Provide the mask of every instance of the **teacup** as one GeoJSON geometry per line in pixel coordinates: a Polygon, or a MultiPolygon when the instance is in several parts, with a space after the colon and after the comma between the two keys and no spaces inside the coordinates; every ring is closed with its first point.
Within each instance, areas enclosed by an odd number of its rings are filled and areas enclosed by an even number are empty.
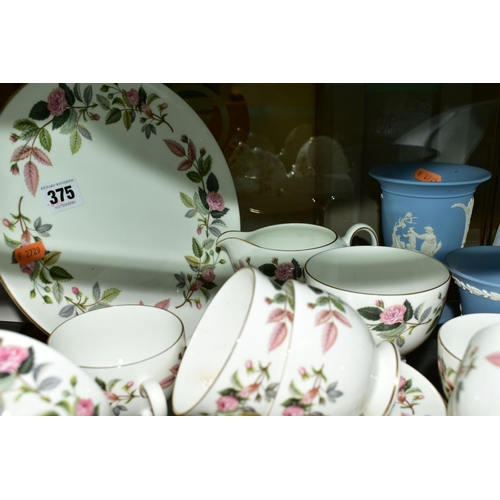
{"type": "Polygon", "coordinates": [[[294,314],[294,302],[289,293],[253,267],[243,267],[227,280],[207,308],[189,342],[175,382],[172,399],[172,408],[176,415],[266,415],[271,406],[282,375],[288,351],[294,314]]]}
{"type": "Polygon", "coordinates": [[[294,280],[288,280],[283,287],[292,297],[295,305],[291,339],[285,368],[269,415],[299,416],[320,415],[348,416],[367,415],[382,416],[390,413],[396,396],[399,382],[399,352],[392,343],[385,341],[376,346],[374,339],[362,318],[349,306],[337,297],[294,280]]]}
{"type": "Polygon", "coordinates": [[[457,375],[455,388],[451,394],[448,406],[448,415],[455,416],[500,416],[500,323],[495,323],[481,329],[471,338],[459,368],[457,375]]]}
{"type": "Polygon", "coordinates": [[[56,416],[88,416],[111,415],[111,411],[104,393],[91,377],[67,358],[54,349],[39,341],[22,334],[0,329],[0,416],[35,416],[39,415],[56,416]]]}
{"type": "Polygon", "coordinates": [[[66,356],[81,367],[94,379],[105,393],[113,415],[147,415],[162,416],[167,415],[167,400],[171,396],[175,379],[186,346],[184,327],[179,317],[164,309],[142,305],[120,305],[91,311],[68,320],[57,327],[49,337],[48,344],[66,356]]]}
{"type": "Polygon", "coordinates": [[[216,243],[217,247],[224,249],[228,255],[234,270],[250,265],[259,269],[262,273],[281,284],[290,279],[305,281],[303,266],[310,257],[320,252],[332,249],[351,246],[355,235],[364,231],[369,234],[371,245],[378,246],[378,238],[375,230],[366,224],[358,223],[351,226],[342,238],[329,228],[312,224],[300,223],[279,224],[265,227],[250,232],[226,231],[220,235],[216,243]]]}
{"type": "Polygon", "coordinates": [[[406,355],[418,347],[427,339],[438,323],[445,301],[451,277],[445,265],[438,260],[420,253],[396,248],[377,246],[357,246],[322,252],[312,257],[306,262],[305,269],[306,280],[309,284],[339,297],[356,310],[363,318],[377,341],[386,340],[396,343],[402,355],[406,355]]]}
{"type": "Polygon", "coordinates": [[[500,323],[500,314],[492,313],[473,313],[456,317],[448,321],[441,326],[438,331],[438,342],[437,351],[438,369],[440,376],[441,382],[445,396],[449,398],[454,388],[458,370],[464,354],[471,339],[477,332],[486,326],[496,323],[500,323]]]}

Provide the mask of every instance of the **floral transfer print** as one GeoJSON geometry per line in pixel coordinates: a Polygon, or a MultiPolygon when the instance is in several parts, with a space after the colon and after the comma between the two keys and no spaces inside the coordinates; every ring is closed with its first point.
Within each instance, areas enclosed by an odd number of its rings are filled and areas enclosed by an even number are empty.
{"type": "Polygon", "coordinates": [[[321,406],[326,404],[326,398],[334,404],[339,397],[343,396],[343,392],[337,390],[338,382],[334,382],[324,386],[328,381],[323,372],[324,365],[317,369],[312,367],[310,372],[304,367],[299,368],[298,373],[302,380],[312,380],[312,387],[304,393],[298,389],[297,385],[292,381],[289,388],[292,396],[280,404],[284,407],[282,416],[323,416],[323,412],[319,411],[321,406]]]}
{"type": "Polygon", "coordinates": [[[425,398],[425,396],[419,388],[413,386],[412,379],[405,379],[401,375],[396,400],[396,404],[401,408],[401,416],[410,416],[415,415],[415,406],[419,405],[419,402],[425,398]]]}
{"type": "Polygon", "coordinates": [[[322,326],[322,333],[321,344],[323,353],[326,353],[334,344],[338,335],[338,324],[342,324],[349,328],[353,328],[345,314],[346,312],[344,305],[338,298],[324,293],[320,290],[312,287],[308,287],[320,295],[314,303],[308,303],[308,307],[312,309],[319,308],[315,318],[315,327],[322,326]]]}
{"type": "Polygon", "coordinates": [[[275,285],[280,292],[276,294],[272,298],[268,297],[265,300],[268,305],[276,304],[277,306],[269,313],[267,321],[269,323],[275,323],[275,326],[272,332],[269,347],[269,351],[273,350],[280,346],[287,337],[294,318],[294,304],[293,297],[283,289],[277,285],[275,285]]]}
{"type": "Polygon", "coordinates": [[[447,367],[442,357],[438,354],[438,369],[443,388],[444,391],[447,398],[449,398],[454,388],[454,384],[452,378],[458,373],[451,367],[447,367]]]}
{"type": "Polygon", "coordinates": [[[116,288],[108,288],[102,291],[98,282],[92,286],[92,297],[83,294],[77,286],[71,287],[71,293],[65,289],[64,284],[74,280],[73,276],[59,264],[62,253],[55,250],[50,251],[46,249],[45,257],[25,265],[21,266],[14,257],[15,250],[37,242],[44,243],[44,238],[50,237],[49,231],[53,228],[52,224],[43,224],[40,216],[33,222],[21,211],[23,197],[20,197],[17,214],[11,214],[11,219],[3,218],[3,225],[13,232],[18,230],[21,234],[15,238],[8,236],[4,232],[4,240],[6,245],[13,250],[11,263],[20,267],[21,272],[27,274],[32,284],[29,298],[34,299],[40,295],[45,304],[64,303],[68,304],[59,310],[59,317],[70,318],[81,313],[108,306],[122,292],[116,288]]]}
{"type": "MultiPolygon", "coordinates": [[[[26,185],[30,193],[35,197],[39,183],[39,167],[53,165],[49,155],[52,150],[52,134],[56,131],[69,137],[69,146],[72,154],[77,154],[85,140],[92,141],[92,134],[88,124],[95,126],[102,120],[98,108],[104,112],[104,125],[122,124],[128,132],[136,121],[141,124],[141,131],[147,140],[158,135],[158,127],[164,126],[169,133],[174,133],[174,128],[168,120],[168,102],[162,102],[156,93],[147,93],[143,87],[126,89],[117,84],[100,86],[100,93],[95,94],[91,84],[83,88],[79,83],[70,88],[67,84],[62,83],[48,94],[47,99],[37,102],[30,110],[29,117],[16,120],[13,125],[15,132],[11,133],[9,139],[16,146],[11,158],[10,171],[17,176],[22,168],[26,185]]],[[[216,287],[216,267],[225,264],[225,260],[219,258],[220,249],[215,246],[215,240],[226,226],[223,218],[229,210],[219,189],[219,182],[212,170],[212,158],[203,147],[198,152],[194,142],[185,135],[181,135],[180,142],[168,138],[163,140],[170,152],[181,159],[178,170],[186,173],[187,178],[198,186],[192,196],[180,192],[181,202],[190,210],[184,215],[188,218],[196,218],[196,236],[193,236],[191,244],[193,255],[186,255],[185,259],[191,271],[175,273],[178,288],[183,289],[183,300],[176,308],[188,304],[202,310],[202,298],[207,302],[210,298],[210,291],[216,287]]],[[[96,306],[104,307],[121,292],[116,288],[113,293],[100,295],[95,293],[97,282],[93,291],[93,304],[89,297],[73,292],[72,296],[64,296],[69,304],[58,314],[67,318],[96,306]]],[[[46,303],[53,303],[49,290],[60,304],[63,293],[61,282],[73,279],[69,273],[65,272],[47,292],[48,286],[39,289],[46,303]]],[[[23,272],[38,276],[40,266],[38,262],[26,266],[23,272]]],[[[40,232],[52,226],[38,220],[40,232]]],[[[11,229],[11,219],[3,218],[3,224],[11,229]]],[[[169,304],[170,297],[161,301],[163,305],[169,304]]],[[[10,247],[13,243],[5,239],[10,247]]]]}
{"type": "Polygon", "coordinates": [[[22,398],[37,398],[47,404],[47,410],[39,414],[46,416],[94,416],[99,414],[99,404],[95,405],[91,399],[79,397],[76,391],[78,381],[76,376],[71,377],[68,388],[61,390],[68,382],[56,376],[43,377],[43,373],[52,363],[45,363],[36,364],[36,354],[33,348],[14,345],[5,345],[0,337],[0,415],[6,410],[16,411],[12,408],[22,398]],[[15,394],[15,398],[7,404],[5,396],[15,394]]]}
{"type": "Polygon", "coordinates": [[[216,415],[238,416],[236,415],[256,416],[260,415],[252,405],[252,402],[260,402],[264,399],[269,402],[277,395],[278,383],[270,383],[269,369],[270,363],[264,366],[259,362],[256,368],[252,360],[246,360],[244,371],[245,378],[250,380],[250,383],[242,383],[238,370],[233,374],[230,386],[218,392],[220,396],[215,402],[216,406],[216,415]]]}
{"type": "MultiPolygon", "coordinates": [[[[293,259],[289,262],[282,262],[281,264],[277,258],[272,258],[270,263],[263,264],[257,267],[260,271],[276,283],[282,286],[288,279],[294,279],[305,283],[304,275],[300,265],[296,259],[293,259]]],[[[238,262],[233,264],[234,272],[244,267],[251,266],[251,257],[247,257],[244,262],[241,258],[238,262]]]]}
{"type": "Polygon", "coordinates": [[[434,310],[431,306],[425,308],[425,302],[414,308],[408,300],[405,300],[403,304],[398,304],[386,307],[383,300],[376,300],[375,305],[360,308],[356,311],[366,320],[371,331],[376,333],[382,339],[394,342],[401,348],[405,343],[405,337],[410,335],[414,329],[421,326],[428,325],[425,335],[430,334],[437,324],[444,305],[445,298],[439,293],[438,297],[441,302],[434,310]]]}
{"type": "MultiPolygon", "coordinates": [[[[473,349],[468,349],[461,364],[457,374],[457,378],[460,377],[458,384],[457,384],[453,393],[456,397],[458,402],[466,379],[471,371],[477,369],[477,356],[479,348],[478,346],[471,347],[473,349]]],[[[489,359],[490,363],[493,361],[489,359]]]]}

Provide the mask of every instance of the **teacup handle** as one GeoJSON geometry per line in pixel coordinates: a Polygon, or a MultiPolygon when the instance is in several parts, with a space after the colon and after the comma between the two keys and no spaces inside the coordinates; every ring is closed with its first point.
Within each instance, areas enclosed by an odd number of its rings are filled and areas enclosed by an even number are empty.
{"type": "Polygon", "coordinates": [[[342,239],[343,239],[347,246],[351,246],[353,237],[357,233],[361,231],[366,231],[370,234],[371,242],[371,246],[378,246],[379,242],[378,237],[374,229],[368,225],[363,223],[357,223],[350,227],[342,239]]]}
{"type": "Polygon", "coordinates": [[[141,383],[139,390],[142,397],[144,397],[148,399],[150,405],[150,409],[146,409],[140,412],[139,415],[144,416],[167,416],[168,414],[167,403],[165,395],[159,383],[155,380],[151,379],[147,379],[141,383]]]}

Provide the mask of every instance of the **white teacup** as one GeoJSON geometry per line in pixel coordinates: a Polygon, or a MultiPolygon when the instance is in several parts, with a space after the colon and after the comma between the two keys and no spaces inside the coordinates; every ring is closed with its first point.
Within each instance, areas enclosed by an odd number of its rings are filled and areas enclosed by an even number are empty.
{"type": "Polygon", "coordinates": [[[451,394],[448,406],[448,414],[452,416],[500,416],[500,323],[495,323],[481,329],[472,337],[470,341],[459,368],[454,389],[451,394]]]}
{"type": "Polygon", "coordinates": [[[111,415],[107,399],[99,387],[87,373],[54,349],[39,341],[22,334],[0,329],[0,416],[35,416],[39,415],[56,416],[88,416],[111,415]]]}
{"type": "Polygon", "coordinates": [[[445,265],[438,260],[423,254],[398,248],[379,246],[356,246],[329,250],[315,255],[306,262],[305,271],[307,283],[339,297],[356,310],[363,318],[377,341],[388,340],[395,343],[399,348],[402,355],[406,355],[418,347],[427,339],[438,323],[444,306],[451,276],[445,265]]]}
{"type": "Polygon", "coordinates": [[[293,298],[295,308],[291,339],[285,368],[270,415],[299,416],[317,415],[354,416],[360,415],[373,416],[382,416],[390,413],[396,396],[399,380],[400,355],[396,346],[384,340],[377,346],[371,333],[363,320],[353,309],[338,298],[295,280],[288,280],[283,287],[293,298]]]}
{"type": "Polygon", "coordinates": [[[438,369],[440,376],[441,382],[445,396],[449,398],[454,388],[458,370],[468,345],[471,339],[478,331],[487,326],[496,323],[500,323],[500,314],[492,313],[474,313],[455,317],[448,321],[441,326],[438,332],[438,369]]]}
{"type": "Polygon", "coordinates": [[[167,400],[171,395],[175,379],[186,345],[184,328],[181,320],[174,314],[163,309],[142,305],[120,305],[92,311],[75,317],[58,326],[51,334],[48,341],[50,346],[62,353],[85,370],[99,385],[104,392],[114,415],[147,415],[162,416],[167,415],[167,400]]]}
{"type": "Polygon", "coordinates": [[[175,382],[172,399],[173,412],[177,415],[206,415],[217,416],[267,415],[274,399],[283,371],[290,341],[294,312],[293,297],[254,267],[244,267],[231,276],[224,284],[207,308],[189,342],[175,382]]]}

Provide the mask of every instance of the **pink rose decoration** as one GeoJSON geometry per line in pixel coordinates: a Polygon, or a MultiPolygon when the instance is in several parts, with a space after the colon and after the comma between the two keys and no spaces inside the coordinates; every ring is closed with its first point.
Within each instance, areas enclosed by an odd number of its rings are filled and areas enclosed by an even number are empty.
{"type": "Polygon", "coordinates": [[[202,230],[199,226],[197,229],[197,233],[199,236],[200,234],[201,236],[202,230]]]}
{"type": "Polygon", "coordinates": [[[0,346],[0,373],[6,373],[14,371],[18,369],[21,365],[27,358],[29,354],[28,350],[25,347],[8,345],[9,346],[0,346]]]}
{"type": "Polygon", "coordinates": [[[52,91],[49,95],[48,100],[47,107],[51,115],[56,116],[61,116],[65,111],[68,107],[64,90],[59,87],[52,91]]]}
{"type": "Polygon", "coordinates": [[[79,289],[76,287],[72,287],[72,290],[73,294],[77,295],[79,293],[79,289]]]}
{"type": "Polygon", "coordinates": [[[253,368],[253,364],[251,360],[248,360],[245,362],[245,366],[247,370],[251,370],[253,368]]]}
{"type": "Polygon", "coordinates": [[[76,415],[79,416],[93,416],[94,411],[94,407],[93,403],[91,399],[81,399],[78,403],[76,411],[76,415]]]}
{"type": "Polygon", "coordinates": [[[196,302],[196,306],[198,310],[201,310],[202,306],[201,302],[196,302]]]}
{"type": "Polygon", "coordinates": [[[93,118],[94,121],[99,121],[100,119],[100,115],[98,114],[93,114],[92,118],[93,118]]]}
{"type": "Polygon", "coordinates": [[[307,374],[307,371],[305,367],[300,367],[298,371],[299,371],[300,376],[303,377],[307,374]]]}
{"type": "Polygon", "coordinates": [[[27,274],[30,275],[34,272],[35,268],[35,262],[32,262],[20,267],[22,272],[27,274]]]}
{"type": "Polygon", "coordinates": [[[125,387],[130,388],[134,385],[134,382],[132,381],[130,381],[126,383],[125,387]]]}
{"type": "Polygon", "coordinates": [[[163,103],[162,102],[161,107],[163,110],[166,109],[167,109],[168,105],[167,103],[163,103]]]}
{"type": "Polygon", "coordinates": [[[145,104],[142,104],[141,109],[142,112],[149,118],[154,118],[153,114],[150,108],[150,107],[145,104]]]}
{"type": "Polygon", "coordinates": [[[389,325],[393,325],[399,323],[403,321],[406,310],[406,306],[402,305],[395,305],[387,308],[380,314],[380,319],[384,324],[389,325]]]}
{"type": "Polygon", "coordinates": [[[293,405],[285,408],[282,415],[285,416],[304,416],[305,412],[303,408],[297,405],[293,405]]]}
{"type": "Polygon", "coordinates": [[[280,281],[286,281],[293,278],[294,266],[292,263],[288,262],[280,264],[276,269],[274,274],[276,278],[280,281]]]}
{"type": "Polygon", "coordinates": [[[19,137],[15,134],[11,134],[9,140],[13,143],[17,142],[18,138],[19,137]]]}
{"type": "Polygon", "coordinates": [[[129,103],[133,106],[134,106],[138,105],[140,101],[140,97],[138,92],[136,89],[132,89],[126,93],[126,96],[129,103]]]}
{"type": "Polygon", "coordinates": [[[216,402],[217,408],[219,411],[226,412],[230,412],[234,411],[238,408],[239,404],[239,402],[237,398],[233,396],[221,396],[216,402]]]}
{"type": "Polygon", "coordinates": [[[119,398],[115,393],[107,391],[104,391],[105,396],[106,396],[109,401],[119,401],[119,398]]]}
{"type": "Polygon", "coordinates": [[[202,277],[205,282],[211,282],[214,280],[216,276],[213,269],[205,269],[202,273],[202,277]]]}
{"type": "Polygon", "coordinates": [[[398,388],[401,389],[405,386],[406,382],[406,379],[404,377],[400,376],[400,380],[398,388]]]}
{"type": "Polygon", "coordinates": [[[306,404],[312,404],[314,400],[317,396],[319,393],[319,389],[320,388],[316,387],[307,392],[301,399],[301,403],[306,404]]]}
{"type": "Polygon", "coordinates": [[[4,218],[3,220],[3,224],[4,226],[9,228],[10,226],[10,221],[8,219],[4,218]]]}
{"type": "Polygon", "coordinates": [[[14,175],[19,175],[19,167],[18,169],[17,165],[13,165],[11,168],[11,173],[14,175]]]}
{"type": "Polygon", "coordinates": [[[210,209],[210,210],[219,211],[223,211],[225,207],[224,199],[223,198],[219,193],[212,191],[207,194],[206,199],[208,205],[210,209]]]}

